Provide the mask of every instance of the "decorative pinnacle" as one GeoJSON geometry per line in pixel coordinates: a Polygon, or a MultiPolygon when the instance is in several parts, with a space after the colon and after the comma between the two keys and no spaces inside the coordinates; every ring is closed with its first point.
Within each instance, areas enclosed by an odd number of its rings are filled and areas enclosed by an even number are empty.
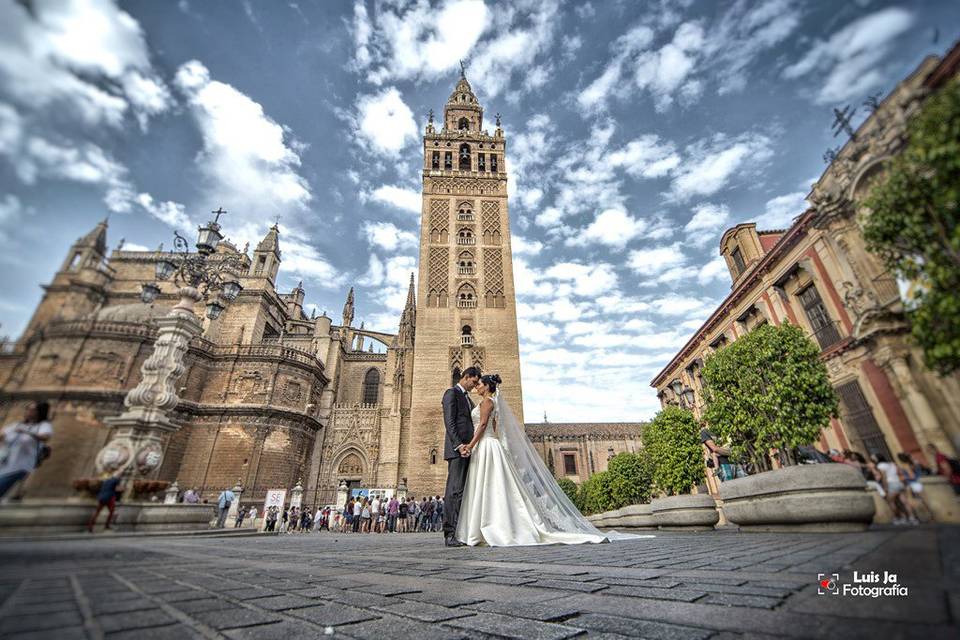
{"type": "Polygon", "coordinates": [[[219,219],[220,216],[229,212],[225,211],[221,205],[217,210],[212,211],[211,213],[215,214],[214,223],[218,223],[219,219]]]}

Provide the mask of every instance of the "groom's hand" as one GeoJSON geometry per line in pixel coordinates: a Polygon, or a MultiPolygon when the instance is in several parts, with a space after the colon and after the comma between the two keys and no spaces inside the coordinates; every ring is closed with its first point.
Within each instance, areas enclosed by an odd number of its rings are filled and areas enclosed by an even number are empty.
{"type": "Polygon", "coordinates": [[[470,447],[466,444],[460,444],[457,449],[460,453],[461,457],[469,457],[470,453],[470,447]]]}

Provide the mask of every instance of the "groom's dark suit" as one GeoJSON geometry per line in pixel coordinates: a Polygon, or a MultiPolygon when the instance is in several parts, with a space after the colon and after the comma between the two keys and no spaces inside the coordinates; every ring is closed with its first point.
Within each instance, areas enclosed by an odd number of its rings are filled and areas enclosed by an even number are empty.
{"type": "Polygon", "coordinates": [[[457,385],[445,391],[442,401],[442,406],[445,430],[444,457],[448,464],[448,475],[444,497],[443,530],[446,540],[455,537],[461,502],[470,459],[461,456],[457,449],[460,445],[469,443],[474,435],[473,423],[471,413],[473,407],[466,391],[457,385]]]}

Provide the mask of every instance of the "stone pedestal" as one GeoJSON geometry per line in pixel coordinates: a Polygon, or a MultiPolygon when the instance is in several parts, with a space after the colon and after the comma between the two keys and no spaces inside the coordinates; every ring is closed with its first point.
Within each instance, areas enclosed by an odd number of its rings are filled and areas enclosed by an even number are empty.
{"type": "Polygon", "coordinates": [[[338,509],[342,511],[345,507],[347,503],[349,494],[349,488],[345,482],[341,482],[338,487],[337,492],[336,505],[338,509]]]}
{"type": "Polygon", "coordinates": [[[406,482],[406,478],[403,478],[397,487],[396,492],[396,497],[398,501],[402,502],[406,500],[408,490],[406,482]]]}
{"type": "Polygon", "coordinates": [[[239,511],[240,504],[243,488],[239,482],[231,489],[235,496],[228,511],[227,520],[227,526],[230,527],[235,520],[239,511]]]}
{"type": "Polygon", "coordinates": [[[304,490],[301,483],[298,481],[297,485],[291,490],[291,496],[289,505],[291,509],[294,507],[300,508],[302,504],[302,499],[304,490]]]}

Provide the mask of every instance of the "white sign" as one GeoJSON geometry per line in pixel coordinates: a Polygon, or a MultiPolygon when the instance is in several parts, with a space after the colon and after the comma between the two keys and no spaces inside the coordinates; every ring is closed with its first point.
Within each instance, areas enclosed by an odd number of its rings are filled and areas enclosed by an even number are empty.
{"type": "Polygon", "coordinates": [[[264,527],[266,526],[267,514],[270,507],[277,507],[278,511],[282,513],[284,505],[286,493],[286,489],[271,489],[267,491],[264,504],[263,519],[264,527]]]}

